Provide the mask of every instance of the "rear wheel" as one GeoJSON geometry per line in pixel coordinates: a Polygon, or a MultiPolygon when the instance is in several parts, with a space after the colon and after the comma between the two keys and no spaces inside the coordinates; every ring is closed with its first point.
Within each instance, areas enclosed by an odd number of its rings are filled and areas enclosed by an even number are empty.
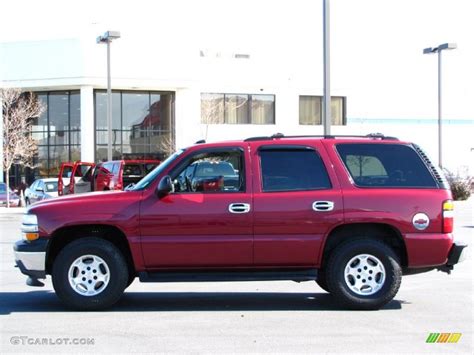
{"type": "Polygon", "coordinates": [[[328,289],[337,299],[340,303],[349,308],[367,310],[379,308],[391,301],[398,291],[401,283],[402,272],[398,256],[390,247],[382,242],[371,239],[357,239],[342,244],[335,248],[329,258],[326,271],[326,278],[328,289]]]}
{"type": "Polygon", "coordinates": [[[119,249],[108,241],[93,237],[85,237],[72,242],[65,247],[59,254],[53,263],[52,276],[53,286],[59,298],[69,307],[78,310],[100,310],[111,306],[118,301],[127,285],[129,278],[128,268],[125,259],[119,249]]]}

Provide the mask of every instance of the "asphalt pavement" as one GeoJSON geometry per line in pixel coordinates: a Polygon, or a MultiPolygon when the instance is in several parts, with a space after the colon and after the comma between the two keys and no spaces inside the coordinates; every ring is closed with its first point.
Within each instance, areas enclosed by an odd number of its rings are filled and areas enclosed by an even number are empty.
{"type": "Polygon", "coordinates": [[[43,289],[25,286],[25,278],[14,265],[12,245],[19,237],[21,209],[8,211],[0,208],[0,353],[29,352],[55,353],[59,352],[76,353],[92,352],[123,353],[137,352],[170,353],[438,353],[473,353],[473,284],[472,239],[474,232],[473,198],[466,202],[455,202],[455,238],[470,244],[467,260],[457,266],[451,275],[435,271],[403,278],[400,291],[393,301],[379,311],[341,311],[329,295],[312,282],[297,283],[287,282],[186,283],[142,284],[136,281],[129,287],[120,302],[110,310],[103,312],[73,312],[66,310],[55,295],[49,277],[43,289]],[[461,333],[458,343],[426,343],[430,333],[461,333]]]}

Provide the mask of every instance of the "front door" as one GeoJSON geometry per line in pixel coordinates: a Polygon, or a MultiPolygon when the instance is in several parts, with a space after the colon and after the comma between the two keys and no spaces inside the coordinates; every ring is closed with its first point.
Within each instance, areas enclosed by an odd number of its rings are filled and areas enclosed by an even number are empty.
{"type": "Polygon", "coordinates": [[[241,146],[197,150],[190,152],[170,174],[175,191],[160,199],[155,194],[151,194],[142,201],[140,213],[141,243],[146,267],[150,269],[179,267],[184,268],[231,267],[247,267],[252,265],[253,259],[252,214],[250,176],[247,154],[241,146]]]}

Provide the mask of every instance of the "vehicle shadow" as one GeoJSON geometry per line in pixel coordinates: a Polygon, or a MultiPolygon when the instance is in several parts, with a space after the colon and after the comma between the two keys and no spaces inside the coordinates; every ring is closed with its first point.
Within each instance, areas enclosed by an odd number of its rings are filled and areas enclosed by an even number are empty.
{"type": "MultiPolygon", "coordinates": [[[[107,311],[112,312],[168,312],[191,311],[288,311],[344,311],[328,293],[284,293],[256,292],[132,292],[126,292],[118,303],[107,311]]],[[[0,292],[0,315],[22,312],[63,312],[68,310],[52,291],[33,291],[29,292],[0,292]]],[[[401,300],[393,300],[381,309],[384,310],[397,310],[402,308],[402,304],[409,303],[401,300]]]]}

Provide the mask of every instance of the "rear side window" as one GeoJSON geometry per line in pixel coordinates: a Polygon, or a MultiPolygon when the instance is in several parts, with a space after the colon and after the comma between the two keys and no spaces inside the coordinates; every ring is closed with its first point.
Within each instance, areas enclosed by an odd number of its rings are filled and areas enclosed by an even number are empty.
{"type": "Polygon", "coordinates": [[[291,149],[285,148],[277,149],[270,147],[267,150],[264,146],[260,151],[262,186],[263,192],[288,191],[300,191],[309,190],[328,189],[332,187],[325,167],[318,153],[313,149],[299,148],[291,149]]]}
{"type": "Polygon", "coordinates": [[[342,160],[350,174],[355,184],[362,187],[418,187],[437,188],[436,182],[416,151],[410,146],[399,144],[338,144],[336,148],[342,160]]]}

